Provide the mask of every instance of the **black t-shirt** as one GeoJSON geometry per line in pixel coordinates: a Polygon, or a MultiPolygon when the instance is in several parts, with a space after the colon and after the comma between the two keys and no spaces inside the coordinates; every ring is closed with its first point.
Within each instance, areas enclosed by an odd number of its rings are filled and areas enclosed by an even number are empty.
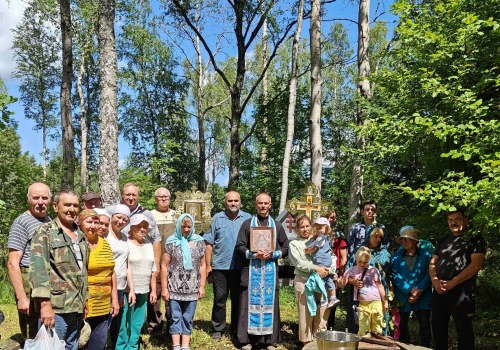
{"type": "MultiPolygon", "coordinates": [[[[467,240],[462,236],[454,236],[453,234],[449,234],[438,241],[434,255],[440,256],[436,266],[436,271],[437,277],[441,280],[450,280],[457,276],[462,271],[471,263],[471,255],[475,253],[486,254],[486,245],[484,239],[481,235],[474,236],[467,240]]],[[[477,275],[478,274],[454,287],[453,290],[462,291],[475,291],[477,275]]]]}

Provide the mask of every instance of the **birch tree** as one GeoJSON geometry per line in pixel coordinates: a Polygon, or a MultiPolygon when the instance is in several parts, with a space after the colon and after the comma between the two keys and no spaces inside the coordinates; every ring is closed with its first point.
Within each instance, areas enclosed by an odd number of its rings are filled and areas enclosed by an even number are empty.
{"type": "Polygon", "coordinates": [[[289,96],[287,124],[287,131],[285,149],[282,169],[281,192],[279,208],[280,213],[284,210],[286,202],[288,190],[288,178],[292,145],[294,136],[295,120],[295,110],[297,98],[298,63],[299,45],[302,28],[303,16],[304,0],[299,0],[297,18],[297,26],[293,37],[291,59],[291,68],[289,88],[289,96]]]}
{"type": "MultiPolygon", "coordinates": [[[[369,47],[370,31],[369,13],[370,9],[370,0],[360,0],[359,4],[358,21],[358,47],[357,52],[358,74],[357,92],[360,100],[357,107],[357,125],[361,126],[365,123],[366,117],[366,111],[362,100],[369,100],[372,95],[369,79],[370,75],[369,47]]],[[[363,182],[363,167],[360,159],[355,159],[353,162],[352,176],[350,189],[349,208],[349,227],[355,222],[357,213],[362,200],[363,182]]],[[[364,136],[361,133],[356,136],[355,148],[359,149],[363,149],[365,142],[364,136]]]]}
{"type": "Polygon", "coordinates": [[[72,31],[71,14],[71,5],[70,1],[64,0],[60,0],[60,18],[62,46],[62,76],[60,96],[60,106],[62,134],[63,156],[63,170],[61,182],[62,189],[74,189],[74,177],[76,158],[75,160],[74,137],[71,104],[71,95],[73,75],[72,31]]]}
{"type": "Polygon", "coordinates": [[[119,170],[118,147],[118,126],[117,103],[118,86],[117,85],[118,73],[115,40],[115,34],[114,27],[116,0],[99,0],[98,17],[98,35],[100,75],[100,99],[99,108],[100,130],[101,134],[99,160],[99,183],[101,195],[103,203],[114,203],[118,202],[120,193],[118,188],[119,170]]]}
{"type": "MultiPolygon", "coordinates": [[[[172,0],[170,8],[178,20],[184,21],[199,38],[210,59],[212,65],[223,81],[231,97],[230,136],[231,154],[229,168],[229,187],[238,187],[240,179],[240,160],[242,146],[254,130],[254,127],[245,135],[241,136],[241,128],[242,118],[245,110],[268,68],[275,56],[278,48],[296,22],[283,18],[275,18],[275,23],[285,23],[281,29],[276,24],[275,32],[268,34],[274,45],[270,51],[268,59],[262,71],[249,87],[246,95],[244,90],[247,55],[262,28],[265,20],[270,14],[275,5],[275,1],[261,1],[257,2],[245,1],[227,1],[229,6],[222,9],[218,8],[218,23],[223,13],[230,16],[234,35],[233,40],[228,37],[225,39],[233,41],[237,51],[236,76],[232,81],[223,71],[216,58],[217,53],[211,46],[207,36],[196,28],[193,18],[194,14],[192,4],[177,0],[172,0]]],[[[220,7],[222,1],[215,5],[220,7]]]]}
{"type": "MultiPolygon", "coordinates": [[[[21,101],[24,107],[24,116],[35,121],[34,130],[42,130],[42,165],[44,180],[47,174],[47,138],[56,137],[55,127],[59,124],[57,117],[57,106],[58,94],[56,89],[60,81],[61,62],[59,57],[61,48],[59,39],[60,35],[59,29],[51,24],[47,16],[34,6],[30,5],[25,9],[22,20],[13,30],[13,38],[12,49],[16,67],[12,76],[20,80],[21,101]]],[[[56,13],[57,9],[55,7],[52,12],[56,13]]]]}
{"type": "Polygon", "coordinates": [[[309,122],[310,142],[311,166],[311,182],[315,184],[321,196],[322,166],[323,161],[322,156],[322,146],[320,125],[321,117],[321,87],[322,83],[321,72],[321,0],[311,0],[310,41],[311,73],[311,109],[309,122]]]}

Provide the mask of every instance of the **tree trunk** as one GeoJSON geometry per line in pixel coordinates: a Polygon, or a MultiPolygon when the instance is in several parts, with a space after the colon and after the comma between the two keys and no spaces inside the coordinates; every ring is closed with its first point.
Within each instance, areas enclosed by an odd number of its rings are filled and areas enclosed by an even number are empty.
{"type": "Polygon", "coordinates": [[[118,92],[117,82],[118,74],[114,27],[116,0],[101,0],[99,3],[99,24],[98,35],[100,75],[100,101],[99,105],[100,111],[100,132],[101,136],[100,141],[99,166],[99,184],[103,203],[108,204],[119,202],[119,187],[118,183],[119,175],[118,142],[117,94],[118,92]]]}
{"type": "MultiPolygon", "coordinates": [[[[370,67],[368,51],[370,30],[369,25],[369,20],[370,0],[360,0],[359,8],[358,29],[358,80],[357,91],[361,99],[371,99],[371,92],[369,80],[370,72],[370,67]]],[[[352,179],[351,180],[349,204],[349,227],[355,222],[359,207],[362,201],[363,179],[363,168],[359,159],[355,159],[353,163],[352,179]]],[[[366,111],[360,102],[358,102],[357,111],[357,126],[364,124],[366,117],[366,111]]],[[[358,149],[363,149],[365,142],[363,135],[357,135],[355,146],[358,149]]]]}
{"type": "Polygon", "coordinates": [[[80,70],[77,82],[77,88],[80,100],[80,117],[81,139],[81,189],[82,193],[88,191],[87,176],[87,163],[88,165],[87,157],[88,159],[87,150],[87,137],[88,135],[86,118],[85,99],[82,87],[82,80],[85,73],[85,52],[82,52],[80,64],[80,70]]]}
{"type": "Polygon", "coordinates": [[[285,208],[288,189],[288,181],[289,167],[294,134],[295,113],[297,89],[298,69],[298,57],[300,37],[302,29],[304,0],[299,0],[297,20],[297,27],[293,38],[291,62],[291,76],[289,86],[289,100],[288,109],[287,130],[287,134],[282,171],[282,189],[280,199],[279,210],[280,214],[285,208]]]}
{"type": "MultiPolygon", "coordinates": [[[[199,154],[198,186],[198,190],[202,192],[206,192],[206,178],[205,174],[206,160],[206,145],[204,125],[205,126],[204,120],[205,114],[203,110],[203,99],[204,69],[199,37],[196,37],[195,47],[197,55],[198,76],[197,87],[197,114],[198,132],[199,154]]],[[[199,24],[200,16],[198,4],[197,5],[196,24],[199,29],[199,24]]]]}
{"type": "Polygon", "coordinates": [[[235,32],[237,44],[237,56],[236,76],[235,83],[230,87],[231,101],[230,144],[231,148],[231,152],[228,187],[229,189],[238,188],[240,184],[240,172],[241,143],[240,141],[239,130],[241,123],[242,112],[241,99],[241,94],[244,84],[246,59],[245,56],[246,52],[245,43],[245,39],[243,31],[244,11],[244,1],[237,3],[235,10],[236,17],[235,20],[235,32]]]}
{"type": "Polygon", "coordinates": [[[321,72],[321,0],[312,0],[311,7],[310,45],[311,73],[311,109],[309,121],[310,144],[311,164],[311,180],[317,187],[320,196],[321,194],[322,166],[322,146],[320,126],[321,116],[321,87],[322,83],[321,72]]]}
{"type": "MultiPolygon", "coordinates": [[[[267,114],[268,92],[268,83],[267,70],[264,74],[262,81],[262,91],[263,99],[262,104],[263,106],[262,111],[263,115],[262,136],[263,141],[261,151],[261,162],[262,170],[265,171],[266,169],[265,164],[267,157],[267,146],[268,142],[267,133],[268,132],[267,125],[267,114]]],[[[262,27],[262,63],[263,70],[264,69],[268,59],[267,54],[267,18],[266,18],[262,27]]]]}
{"type": "Polygon", "coordinates": [[[72,35],[70,1],[64,0],[60,0],[61,31],[62,37],[62,60],[63,64],[62,71],[62,79],[60,96],[61,114],[62,137],[63,155],[63,168],[61,184],[61,189],[74,189],[74,183],[75,160],[74,141],[71,106],[71,96],[73,72],[72,61],[72,35]]]}
{"type": "Polygon", "coordinates": [[[42,128],[42,159],[43,177],[44,181],[46,180],[47,172],[47,148],[46,144],[47,132],[47,128],[45,123],[43,123],[42,128]]]}

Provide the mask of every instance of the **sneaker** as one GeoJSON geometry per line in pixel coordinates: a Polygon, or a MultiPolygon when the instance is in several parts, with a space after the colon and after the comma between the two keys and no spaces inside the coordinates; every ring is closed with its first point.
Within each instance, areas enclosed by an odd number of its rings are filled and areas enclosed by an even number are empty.
{"type": "Polygon", "coordinates": [[[248,345],[244,345],[241,349],[242,350],[250,350],[252,349],[252,345],[250,344],[246,344],[248,345]]]}
{"type": "Polygon", "coordinates": [[[215,340],[221,340],[222,334],[221,336],[221,332],[214,332],[211,334],[211,338],[215,340]]]}
{"type": "Polygon", "coordinates": [[[321,300],[318,304],[318,308],[324,307],[328,305],[328,302],[325,300],[321,299],[321,300]]]}
{"type": "Polygon", "coordinates": [[[266,349],[267,350],[277,350],[277,348],[276,347],[272,345],[268,345],[266,349]]]}
{"type": "Polygon", "coordinates": [[[329,301],[327,307],[330,308],[335,306],[339,304],[340,302],[341,301],[337,298],[335,297],[331,297],[329,301]]]}

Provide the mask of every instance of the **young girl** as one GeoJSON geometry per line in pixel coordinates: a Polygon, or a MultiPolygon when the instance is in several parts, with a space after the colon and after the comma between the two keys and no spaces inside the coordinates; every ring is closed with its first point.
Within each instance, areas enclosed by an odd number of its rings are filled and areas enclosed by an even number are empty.
{"type": "MultiPolygon", "coordinates": [[[[303,249],[306,254],[312,254],[314,263],[318,266],[330,268],[333,264],[331,247],[329,235],[332,232],[327,218],[321,217],[314,222],[312,238],[306,243],[306,248],[303,249]]],[[[328,303],[325,299],[324,303],[320,303],[322,307],[327,303],[327,307],[333,307],[340,303],[340,301],[336,296],[336,287],[331,274],[322,279],[325,283],[325,287],[328,297],[328,303]]]]}
{"type": "Polygon", "coordinates": [[[173,350],[189,350],[190,337],[192,333],[193,319],[198,299],[203,298],[205,294],[205,281],[206,277],[204,256],[205,250],[205,244],[203,238],[195,233],[194,220],[190,214],[184,214],[179,217],[174,234],[169,237],[165,244],[165,252],[162,259],[161,284],[162,288],[162,296],[164,300],[170,302],[171,317],[169,330],[172,338],[173,350]]]}
{"type": "Polygon", "coordinates": [[[134,214],[130,219],[130,227],[128,244],[129,246],[129,252],[128,263],[132,272],[133,288],[124,294],[124,306],[116,348],[117,350],[132,349],[138,349],[140,333],[146,314],[148,294],[151,290],[149,301],[152,305],[156,303],[156,269],[152,244],[146,237],[147,233],[153,230],[144,214],[134,214]]]}
{"type": "Polygon", "coordinates": [[[354,289],[354,300],[359,300],[358,314],[359,316],[359,330],[358,334],[362,336],[370,336],[370,332],[381,334],[385,326],[384,311],[388,313],[388,300],[386,296],[379,271],[374,267],[368,265],[371,258],[370,249],[362,245],[357,251],[355,255],[356,261],[356,265],[349,268],[344,274],[342,278],[338,283],[339,287],[343,288],[347,283],[349,277],[356,278],[357,282],[354,289]]]}

